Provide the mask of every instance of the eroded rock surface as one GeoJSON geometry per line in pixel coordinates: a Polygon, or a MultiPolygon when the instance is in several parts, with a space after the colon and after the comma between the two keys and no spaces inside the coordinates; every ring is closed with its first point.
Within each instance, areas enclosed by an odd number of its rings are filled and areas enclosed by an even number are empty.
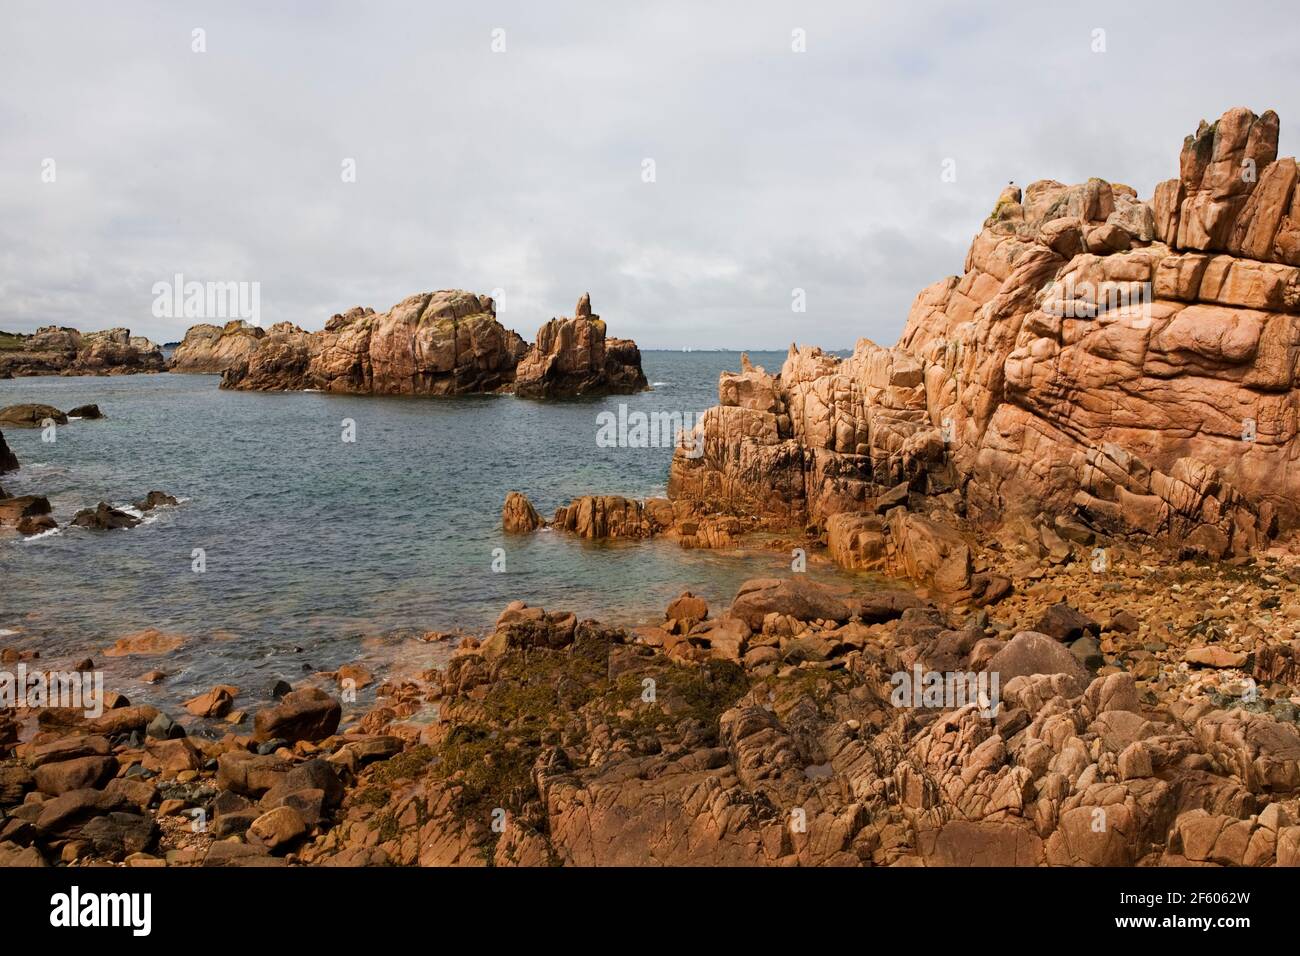
{"type": "Polygon", "coordinates": [[[672,467],[669,497],[757,513],[777,527],[814,521],[830,530],[843,563],[878,563],[886,545],[870,520],[834,516],[883,514],[913,495],[984,528],[1013,517],[1062,516],[1087,533],[1141,536],[1216,558],[1250,552],[1298,524],[1300,471],[1290,465],[1300,450],[1296,357],[1300,338],[1300,256],[1294,159],[1276,159],[1278,117],[1236,108],[1186,140],[1178,177],[1160,185],[1151,201],[1140,201],[1130,187],[1094,179],[1074,187],[1048,180],[1006,190],[970,247],[963,274],[939,281],[918,295],[898,345],[886,349],[862,339],[849,359],[794,345],[777,374],[748,366],[720,377],[720,404],[706,413],[700,431],[701,457],[678,452],[672,467]]]}
{"type": "Polygon", "coordinates": [[[513,382],[514,369],[527,347],[522,338],[498,324],[492,299],[456,289],[410,296],[383,314],[361,306],[331,317],[322,331],[310,334],[286,322],[273,325],[242,361],[229,366],[223,374],[222,387],[250,390],[316,390],[363,394],[452,395],[499,390],[513,382]]]}
{"type": "Polygon", "coordinates": [[[289,323],[277,323],[264,332],[241,323],[192,327],[172,361],[178,371],[222,371],[222,387],[249,390],[316,390],[351,393],[442,396],[515,390],[522,397],[549,399],[638,390],[647,387],[636,345],[629,340],[606,339],[604,322],[590,313],[589,299],[584,295],[573,318],[553,320],[542,328],[533,347],[497,321],[493,299],[457,289],[410,296],[384,314],[361,306],[331,317],[321,332],[309,333],[289,323]]]}

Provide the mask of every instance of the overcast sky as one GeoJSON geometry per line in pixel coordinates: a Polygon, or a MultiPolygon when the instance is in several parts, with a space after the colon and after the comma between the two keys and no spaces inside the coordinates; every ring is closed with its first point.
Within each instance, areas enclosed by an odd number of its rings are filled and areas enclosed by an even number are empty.
{"type": "Polygon", "coordinates": [[[1281,114],[1283,155],[1300,145],[1300,21],[1293,4],[1155,3],[969,3],[766,2],[380,3],[2,3],[0,70],[0,329],[25,332],[50,323],[92,329],[121,325],[159,341],[178,340],[192,320],[154,317],[152,286],[181,272],[187,280],[260,282],[262,325],[285,319],[312,329],[353,304],[384,310],[411,293],[442,288],[503,291],[499,317],[530,339],[549,316],[568,315],[584,290],[615,335],[634,337],[644,348],[850,346],[861,335],[892,345],[918,290],[961,269],[966,248],[1005,182],[1052,178],[1074,183],[1095,175],[1134,186],[1145,199],[1157,181],[1176,175],[1181,138],[1234,104],[1281,114]],[[805,289],[807,312],[792,312],[792,289],[805,289]],[[344,160],[355,159],[356,182],[343,182],[344,160]],[[805,31],[806,53],[793,51],[793,30],[805,31]],[[945,159],[955,160],[956,182],[941,179],[945,159]],[[207,52],[194,52],[194,29],[202,29],[207,52]],[[644,182],[645,159],[654,160],[655,182],[644,182]],[[1092,52],[1101,28],[1106,52],[1092,52]],[[54,182],[41,180],[53,158],[54,182]]]}

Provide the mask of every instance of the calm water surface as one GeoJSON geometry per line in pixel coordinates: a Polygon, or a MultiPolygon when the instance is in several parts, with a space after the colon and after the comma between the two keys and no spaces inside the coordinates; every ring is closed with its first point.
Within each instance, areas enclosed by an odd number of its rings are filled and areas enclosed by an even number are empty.
{"type": "MultiPolygon", "coordinates": [[[[789,574],[788,557],[684,550],[669,542],[598,544],[548,532],[508,537],[500,529],[500,507],[508,490],[524,491],[545,516],[584,492],[639,497],[664,494],[671,448],[599,448],[596,415],[626,402],[630,411],[698,413],[715,403],[718,371],[739,368],[739,353],[646,353],[642,359],[654,391],[571,403],[541,404],[506,396],[424,399],[226,392],[212,376],[41,377],[0,381],[0,405],[39,401],[64,409],[97,402],[107,419],[70,422],[49,445],[33,430],[4,432],[23,467],[1,481],[10,494],[47,494],[60,524],[100,500],[125,505],[158,488],[184,499],[134,530],[103,533],[71,528],[33,540],[0,540],[0,645],[39,649],[47,667],[89,655],[106,670],[106,682],[138,701],[176,699],[225,681],[241,685],[240,707],[265,699],[272,682],[364,657],[381,660],[417,646],[426,666],[439,652],[410,638],[427,630],[485,630],[506,603],[514,599],[625,625],[658,620],[669,600],[688,587],[717,607],[730,602],[740,581],[759,574],[789,574]],[[185,646],[166,657],[102,658],[116,638],[149,627],[185,636],[185,646]],[[157,665],[173,676],[157,689],[138,682],[139,675],[157,665]],[[491,572],[495,548],[506,549],[506,573],[491,572]],[[356,442],[341,442],[343,419],[356,422],[356,442]],[[194,548],[206,553],[206,573],[192,572],[194,548]]],[[[774,371],[784,355],[754,352],[752,359],[774,371]]]]}

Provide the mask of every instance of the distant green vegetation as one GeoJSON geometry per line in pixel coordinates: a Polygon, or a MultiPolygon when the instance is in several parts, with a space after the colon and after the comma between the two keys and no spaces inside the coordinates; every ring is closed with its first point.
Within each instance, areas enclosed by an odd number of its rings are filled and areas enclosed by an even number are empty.
{"type": "Polygon", "coordinates": [[[17,350],[23,348],[27,337],[18,334],[0,331],[0,351],[7,350],[17,350]]]}

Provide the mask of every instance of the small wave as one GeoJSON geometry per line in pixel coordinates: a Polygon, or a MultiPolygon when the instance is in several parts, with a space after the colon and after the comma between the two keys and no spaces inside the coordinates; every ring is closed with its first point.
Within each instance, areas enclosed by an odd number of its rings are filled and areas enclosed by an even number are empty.
{"type": "Polygon", "coordinates": [[[16,630],[4,628],[0,628],[0,638],[12,636],[19,634],[20,632],[16,630]]]}
{"type": "Polygon", "coordinates": [[[53,529],[23,538],[21,543],[25,544],[29,544],[48,537],[57,536],[62,534],[62,528],[53,528],[53,529]]]}
{"type": "Polygon", "coordinates": [[[661,387],[670,385],[672,383],[661,381],[651,382],[651,387],[661,387]]]}

